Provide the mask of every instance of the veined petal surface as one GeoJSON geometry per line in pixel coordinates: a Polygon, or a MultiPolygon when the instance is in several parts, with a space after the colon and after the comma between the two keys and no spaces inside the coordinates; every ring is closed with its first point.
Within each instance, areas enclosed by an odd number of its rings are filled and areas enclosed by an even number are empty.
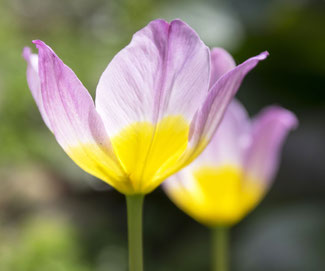
{"type": "MultiPolygon", "coordinates": [[[[219,59],[229,64],[226,65],[219,65],[215,63],[210,63],[219,74],[225,72],[214,84],[208,93],[203,103],[198,109],[191,122],[189,133],[189,141],[186,150],[174,166],[169,167],[161,178],[165,179],[193,161],[205,148],[210,141],[222,119],[227,108],[232,99],[238,90],[242,81],[247,73],[257,65],[259,61],[263,60],[269,55],[266,51],[257,56],[251,58],[226,73],[225,71],[231,67],[232,63],[231,59],[227,52],[219,49],[219,59]]],[[[217,61],[218,57],[213,57],[211,61],[217,61]]]]}
{"type": "Polygon", "coordinates": [[[208,92],[210,72],[210,51],[191,28],[180,20],[175,20],[170,23],[160,20],[155,20],[134,35],[130,44],[115,56],[101,77],[96,91],[96,107],[111,138],[114,150],[118,157],[121,164],[137,191],[148,193],[162,182],[166,171],[176,163],[187,147],[190,123],[196,111],[202,103],[208,92]]]}
{"type": "Polygon", "coordinates": [[[83,169],[93,175],[111,184],[120,190],[124,190],[123,183],[126,178],[116,159],[111,146],[110,140],[106,133],[101,119],[96,110],[91,96],[70,68],[67,67],[46,44],[41,41],[34,41],[39,51],[38,70],[43,107],[50,126],[58,142],[70,157],[83,169]]]}
{"type": "Polygon", "coordinates": [[[190,122],[195,112],[202,102],[208,92],[210,72],[210,51],[191,28],[180,20],[175,20],[169,23],[163,20],[155,20],[135,34],[130,44],[119,52],[113,59],[106,69],[101,77],[97,88],[96,99],[96,106],[111,137],[122,129],[135,122],[148,121],[154,124],[166,116],[173,115],[181,115],[190,122]]]}
{"type": "Polygon", "coordinates": [[[60,144],[72,159],[87,172],[107,182],[124,194],[146,194],[158,186],[163,180],[189,163],[200,154],[208,143],[222,118],[225,110],[247,72],[253,68],[258,62],[266,57],[266,53],[251,59],[236,67],[232,58],[224,49],[216,48],[210,51],[191,28],[179,19],[168,23],[163,20],[155,20],[134,35],[131,43],[115,56],[100,78],[96,93],[96,108],[88,92],[75,75],[55,54],[47,45],[40,41],[35,41],[39,50],[38,65],[35,65],[36,56],[25,50],[24,56],[29,64],[27,73],[30,87],[44,119],[60,144]]]}
{"type": "Polygon", "coordinates": [[[25,47],[23,51],[23,56],[27,63],[27,73],[26,71],[27,78],[27,82],[30,89],[33,97],[38,107],[43,120],[49,129],[51,130],[49,121],[44,108],[42,97],[38,72],[38,55],[36,54],[32,54],[31,50],[29,47],[25,47]]]}
{"type": "Polygon", "coordinates": [[[240,85],[247,73],[253,69],[257,65],[259,61],[263,60],[268,56],[268,52],[264,52],[259,55],[249,59],[223,75],[217,81],[210,90],[203,104],[197,112],[192,121],[190,129],[190,133],[189,150],[187,154],[189,161],[191,161],[200,154],[210,141],[222,119],[227,108],[227,107],[238,90],[240,85]]]}

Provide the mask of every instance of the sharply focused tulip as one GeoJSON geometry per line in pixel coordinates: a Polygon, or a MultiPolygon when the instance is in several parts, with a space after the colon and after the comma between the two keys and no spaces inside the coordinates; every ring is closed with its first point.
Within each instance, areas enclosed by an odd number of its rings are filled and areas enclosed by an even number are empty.
{"type": "Polygon", "coordinates": [[[266,52],[251,58],[236,67],[227,53],[221,49],[215,49],[211,52],[190,27],[180,20],[175,20],[170,23],[163,20],[155,20],[133,35],[132,41],[114,57],[102,75],[97,86],[95,105],[90,95],[74,73],[58,57],[51,48],[41,41],[34,41],[38,50],[38,55],[32,54],[30,48],[25,48],[24,56],[28,64],[27,73],[28,84],[45,122],[61,146],[73,161],[87,172],[106,182],[127,196],[147,194],[161,184],[165,179],[191,162],[200,154],[209,142],[221,120],[228,105],[237,91],[245,75],[267,56],[266,52]]]}
{"type": "Polygon", "coordinates": [[[25,49],[24,56],[28,63],[27,78],[30,88],[45,122],[55,136],[58,142],[75,163],[87,172],[106,182],[124,194],[145,194],[151,192],[166,178],[193,160],[206,146],[218,125],[228,104],[238,89],[243,78],[258,62],[266,57],[267,53],[251,58],[239,66],[228,69],[229,59],[221,50],[211,54],[209,50],[191,28],[180,20],[175,20],[170,23],[160,20],[155,20],[134,35],[131,43],[115,56],[100,78],[96,93],[96,108],[90,95],[71,69],[66,66],[50,48],[42,41],[34,41],[39,51],[38,55],[31,54],[29,47],[25,49]],[[218,71],[214,71],[215,67],[210,65],[210,57],[217,57],[217,64],[228,71],[223,77],[218,77],[218,71]]]}
{"type": "Polygon", "coordinates": [[[228,246],[228,228],[238,222],[259,203],[270,186],[279,165],[280,153],[283,143],[289,131],[297,125],[297,119],[293,113],[283,108],[276,106],[272,106],[265,109],[255,118],[251,121],[242,105],[236,101],[232,101],[218,129],[210,143],[200,156],[191,164],[170,178],[164,183],[164,187],[169,197],[179,208],[202,224],[212,228],[213,260],[213,271],[228,271],[228,258],[227,254],[228,246]]]}

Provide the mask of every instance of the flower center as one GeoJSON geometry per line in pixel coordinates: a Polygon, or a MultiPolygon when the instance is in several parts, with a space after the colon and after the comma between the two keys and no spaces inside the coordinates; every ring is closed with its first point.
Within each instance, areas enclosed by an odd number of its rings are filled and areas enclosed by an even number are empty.
{"type": "Polygon", "coordinates": [[[136,122],[124,128],[118,135],[114,136],[111,140],[114,150],[121,164],[128,176],[130,181],[130,190],[123,192],[128,194],[137,193],[148,193],[159,185],[163,180],[164,173],[168,169],[175,166],[178,160],[185,150],[188,142],[189,124],[181,115],[169,116],[164,118],[155,125],[149,122],[136,122]]]}

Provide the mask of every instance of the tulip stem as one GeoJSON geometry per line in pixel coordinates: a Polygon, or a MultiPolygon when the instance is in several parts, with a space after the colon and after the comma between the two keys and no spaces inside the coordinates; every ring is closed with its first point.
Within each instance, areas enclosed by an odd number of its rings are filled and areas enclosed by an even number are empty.
{"type": "Polygon", "coordinates": [[[142,219],[143,207],[144,195],[126,195],[127,207],[128,229],[128,238],[129,260],[129,271],[143,271],[143,259],[142,236],[142,219]]]}
{"type": "Polygon", "coordinates": [[[229,230],[227,227],[219,226],[217,227],[212,229],[212,270],[215,271],[228,271],[229,269],[229,257],[228,253],[229,249],[229,230]]]}

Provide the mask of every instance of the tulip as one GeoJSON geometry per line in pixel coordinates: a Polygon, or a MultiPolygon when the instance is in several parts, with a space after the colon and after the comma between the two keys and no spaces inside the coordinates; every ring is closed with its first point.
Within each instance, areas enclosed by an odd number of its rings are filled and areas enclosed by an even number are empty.
{"type": "Polygon", "coordinates": [[[225,110],[237,91],[245,75],[267,56],[267,51],[251,58],[236,67],[229,64],[230,58],[219,48],[215,53],[205,46],[193,29],[179,19],[169,23],[163,20],[154,20],[134,35],[131,42],[114,57],[102,75],[97,86],[95,104],[88,92],[70,68],[66,66],[50,47],[40,40],[33,41],[38,50],[38,55],[32,54],[30,48],[25,48],[23,54],[28,64],[27,71],[28,84],[44,121],[68,156],[85,171],[109,184],[120,192],[126,194],[129,222],[130,270],[142,270],[141,226],[143,197],[157,187],[167,178],[194,160],[207,145],[221,120],[225,110]],[[217,62],[210,63],[215,57],[217,62]],[[218,76],[219,71],[224,76],[218,76]]]}
{"type": "Polygon", "coordinates": [[[251,121],[243,106],[239,102],[234,100],[229,106],[219,127],[208,146],[198,158],[188,166],[168,179],[164,184],[165,190],[170,198],[179,208],[199,222],[213,229],[215,252],[213,252],[214,270],[223,271],[227,270],[226,254],[227,246],[227,229],[238,222],[259,203],[269,188],[279,165],[280,152],[283,143],[289,131],[297,125],[297,119],[293,113],[278,106],[271,106],[266,108],[251,121]]]}

